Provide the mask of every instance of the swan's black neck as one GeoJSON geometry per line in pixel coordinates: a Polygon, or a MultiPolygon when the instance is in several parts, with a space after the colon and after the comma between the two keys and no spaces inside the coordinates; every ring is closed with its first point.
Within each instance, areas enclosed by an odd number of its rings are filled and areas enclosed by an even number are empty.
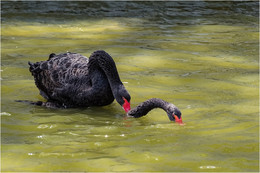
{"type": "Polygon", "coordinates": [[[99,68],[103,70],[106,75],[112,88],[112,86],[118,85],[122,84],[122,83],[118,74],[118,73],[115,62],[114,61],[110,55],[104,51],[100,50],[99,50],[92,53],[89,59],[89,69],[94,68],[101,67],[99,68]]]}
{"type": "Polygon", "coordinates": [[[137,118],[141,117],[145,115],[150,111],[155,108],[160,108],[164,110],[167,114],[170,120],[173,121],[174,121],[174,118],[171,116],[174,114],[180,117],[181,115],[181,113],[177,107],[171,103],[169,103],[161,99],[157,98],[153,98],[141,103],[136,107],[132,109],[128,112],[128,115],[137,118]]]}
{"type": "Polygon", "coordinates": [[[99,50],[92,53],[89,59],[89,72],[96,70],[98,68],[99,68],[104,72],[107,77],[109,83],[114,97],[121,106],[122,104],[123,106],[124,102],[123,98],[128,99],[126,100],[130,101],[130,96],[121,81],[117,70],[115,62],[109,54],[102,50],[99,50]]]}
{"type": "Polygon", "coordinates": [[[136,118],[139,117],[146,115],[148,112],[155,108],[161,108],[165,111],[167,112],[167,109],[169,106],[171,104],[161,99],[155,98],[151,98],[153,99],[150,99],[146,101],[141,103],[136,107],[132,109],[128,112],[128,115],[136,117],[136,118]]]}

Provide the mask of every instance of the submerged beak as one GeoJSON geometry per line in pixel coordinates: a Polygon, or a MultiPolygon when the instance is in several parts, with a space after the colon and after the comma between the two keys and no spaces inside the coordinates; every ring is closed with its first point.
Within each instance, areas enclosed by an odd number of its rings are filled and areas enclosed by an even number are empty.
{"type": "Polygon", "coordinates": [[[175,119],[175,122],[181,125],[184,125],[183,121],[182,123],[182,118],[178,118],[178,116],[174,114],[173,115],[175,119]]]}
{"type": "Polygon", "coordinates": [[[127,113],[131,110],[130,103],[123,97],[124,102],[123,107],[126,113],[127,113]]]}

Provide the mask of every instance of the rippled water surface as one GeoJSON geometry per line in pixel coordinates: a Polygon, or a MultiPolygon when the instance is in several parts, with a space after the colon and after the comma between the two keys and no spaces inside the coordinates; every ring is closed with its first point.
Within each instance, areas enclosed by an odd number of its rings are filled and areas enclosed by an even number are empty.
{"type": "Polygon", "coordinates": [[[176,2],[2,2],[1,35],[2,40],[1,55],[2,66],[1,71],[1,167],[2,171],[109,171],[166,171],[170,172],[179,171],[193,172],[200,171],[228,172],[233,171],[247,172],[259,170],[259,100],[259,66],[258,62],[259,50],[258,2],[176,2]],[[115,60],[120,76],[132,98],[131,102],[133,107],[149,98],[158,97],[173,103],[181,109],[186,126],[180,126],[169,121],[164,111],[158,109],[139,119],[125,118],[124,112],[116,102],[108,106],[80,109],[54,110],[15,102],[14,100],[44,100],[40,95],[29,72],[27,62],[45,61],[50,53],[75,52],[88,56],[94,51],[99,49],[107,51],[115,60]]]}

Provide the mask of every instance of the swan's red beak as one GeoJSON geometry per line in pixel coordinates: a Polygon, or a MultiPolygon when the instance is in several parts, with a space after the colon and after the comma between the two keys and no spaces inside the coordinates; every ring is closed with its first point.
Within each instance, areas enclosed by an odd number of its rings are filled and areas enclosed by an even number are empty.
{"type": "Polygon", "coordinates": [[[175,119],[175,122],[181,125],[184,125],[183,121],[182,123],[182,118],[178,118],[178,116],[174,114],[173,115],[175,119]]]}
{"type": "Polygon", "coordinates": [[[131,110],[130,103],[124,98],[123,97],[124,102],[123,107],[126,113],[127,113],[131,110]]]}

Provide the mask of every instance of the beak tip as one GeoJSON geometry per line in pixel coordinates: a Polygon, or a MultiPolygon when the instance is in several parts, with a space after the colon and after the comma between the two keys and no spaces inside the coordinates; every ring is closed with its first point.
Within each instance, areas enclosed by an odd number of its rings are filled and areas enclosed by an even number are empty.
{"type": "Polygon", "coordinates": [[[129,102],[124,98],[123,97],[124,101],[123,108],[127,114],[131,109],[130,102],[129,102]]]}
{"type": "Polygon", "coordinates": [[[184,125],[186,124],[182,122],[182,118],[178,118],[178,116],[174,114],[173,115],[175,119],[175,122],[178,123],[178,124],[183,126],[184,125]]]}

